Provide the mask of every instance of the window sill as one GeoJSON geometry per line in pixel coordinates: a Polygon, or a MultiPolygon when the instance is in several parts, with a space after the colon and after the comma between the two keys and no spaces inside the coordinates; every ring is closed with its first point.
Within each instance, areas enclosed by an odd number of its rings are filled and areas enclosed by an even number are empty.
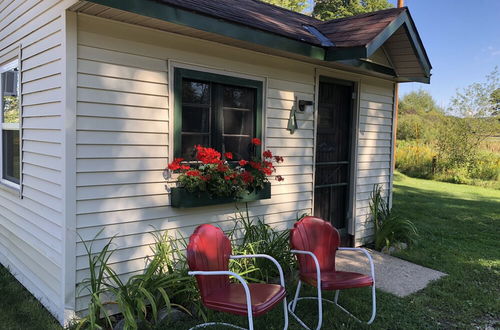
{"type": "Polygon", "coordinates": [[[16,184],[9,182],[4,181],[6,180],[0,180],[0,190],[2,190],[10,193],[19,197],[20,197],[20,186],[16,184]]]}

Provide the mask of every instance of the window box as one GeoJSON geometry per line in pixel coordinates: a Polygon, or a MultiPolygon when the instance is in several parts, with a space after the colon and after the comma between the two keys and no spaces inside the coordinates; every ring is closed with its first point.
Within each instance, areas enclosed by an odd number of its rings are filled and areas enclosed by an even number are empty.
{"type": "Polygon", "coordinates": [[[264,188],[259,190],[254,191],[236,199],[231,197],[213,197],[208,194],[208,192],[191,193],[182,187],[177,187],[171,188],[171,206],[178,208],[188,208],[221,204],[224,204],[238,202],[247,202],[271,198],[271,184],[268,182],[264,184],[264,188]]]}

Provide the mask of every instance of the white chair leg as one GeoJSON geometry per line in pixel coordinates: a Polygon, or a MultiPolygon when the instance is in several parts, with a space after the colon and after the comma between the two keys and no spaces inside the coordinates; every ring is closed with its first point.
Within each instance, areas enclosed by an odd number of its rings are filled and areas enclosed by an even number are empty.
{"type": "Polygon", "coordinates": [[[283,301],[284,315],[284,322],[285,322],[284,326],[284,330],[287,330],[289,325],[289,319],[288,314],[287,303],[286,296],[283,301]]]}
{"type": "Polygon", "coordinates": [[[293,302],[292,303],[292,312],[296,311],[295,310],[299,295],[301,288],[302,282],[299,280],[296,290],[296,291],[293,302]]]}
{"type": "Polygon", "coordinates": [[[374,320],[376,316],[376,291],[375,284],[373,284],[372,287],[372,314],[370,319],[367,323],[367,324],[371,324],[374,320]]]}
{"type": "MultiPolygon", "coordinates": [[[[305,329],[310,330],[310,328],[294,313],[298,300],[316,300],[318,304],[318,324],[316,330],[320,329],[322,325],[323,311],[322,301],[323,301],[321,290],[318,287],[317,293],[317,297],[300,297],[299,299],[299,294],[303,283],[299,280],[296,291],[293,301],[290,302],[288,306],[288,310],[290,313],[305,329]]],[[[328,301],[329,302],[333,304],[334,302],[328,301]]]]}
{"type": "MultiPolygon", "coordinates": [[[[376,294],[375,285],[372,285],[372,309],[371,318],[366,322],[369,326],[374,320],[376,316],[376,294]]],[[[361,323],[365,323],[359,319],[351,313],[348,310],[338,303],[338,299],[340,294],[340,290],[337,290],[335,296],[334,300],[334,304],[347,314],[354,318],[357,321],[361,323]]]]}

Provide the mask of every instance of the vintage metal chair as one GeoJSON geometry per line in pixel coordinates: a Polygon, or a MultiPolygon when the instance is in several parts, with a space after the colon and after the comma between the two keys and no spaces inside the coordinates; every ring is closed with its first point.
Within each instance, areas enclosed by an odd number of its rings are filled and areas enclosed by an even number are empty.
{"type": "Polygon", "coordinates": [[[288,306],[289,312],[304,328],[309,329],[295,313],[295,309],[298,301],[305,299],[314,299],[318,301],[318,322],[317,329],[321,329],[323,314],[322,301],[326,301],[335,305],[358,321],[362,322],[339,304],[338,301],[340,290],[352,288],[367,287],[372,286],[372,314],[370,320],[366,323],[371,324],[376,316],[376,304],[375,281],[374,267],[372,259],[370,255],[365,249],[357,248],[347,248],[339,247],[340,243],[340,236],[338,231],[328,222],[315,217],[308,216],[295,223],[290,235],[292,253],[296,254],[299,266],[299,280],[294,299],[288,306]],[[367,257],[369,261],[371,270],[371,276],[350,272],[337,271],[335,267],[335,258],[337,250],[351,250],[363,252],[367,257]],[[317,288],[317,297],[303,297],[299,298],[302,282],[306,283],[317,288]],[[336,291],[334,301],[322,298],[322,290],[336,291]]]}
{"type": "MultiPolygon", "coordinates": [[[[230,242],[221,229],[208,224],[204,224],[197,227],[193,234],[191,235],[187,249],[187,257],[190,270],[188,274],[196,276],[202,302],[207,308],[238,315],[247,315],[250,330],[254,330],[253,317],[265,314],[281,301],[283,301],[285,320],[284,330],[288,328],[288,317],[284,277],[282,269],[278,262],[270,256],[261,254],[257,255],[239,255],[231,256],[232,251],[230,242]],[[248,283],[239,275],[228,270],[229,260],[239,258],[267,258],[275,264],[279,271],[281,285],[274,284],[248,283]],[[231,283],[229,276],[233,277],[241,283],[231,283]]],[[[213,322],[197,325],[191,329],[213,325],[224,325],[239,329],[245,329],[232,324],[213,322]]]]}

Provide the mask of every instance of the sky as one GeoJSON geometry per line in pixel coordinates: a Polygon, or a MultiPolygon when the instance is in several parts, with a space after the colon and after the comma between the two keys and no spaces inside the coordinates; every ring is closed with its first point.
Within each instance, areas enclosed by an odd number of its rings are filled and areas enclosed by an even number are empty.
{"type": "MultiPolygon", "coordinates": [[[[448,107],[450,98],[455,95],[457,89],[461,89],[475,82],[484,82],[486,76],[494,70],[495,66],[500,67],[500,0],[405,0],[404,3],[409,9],[433,67],[430,85],[419,83],[400,83],[399,95],[402,96],[412,91],[423,89],[431,93],[440,107],[448,107]]],[[[396,0],[389,1],[396,6],[396,0]]],[[[308,0],[310,4],[313,0],[308,0]]]]}

